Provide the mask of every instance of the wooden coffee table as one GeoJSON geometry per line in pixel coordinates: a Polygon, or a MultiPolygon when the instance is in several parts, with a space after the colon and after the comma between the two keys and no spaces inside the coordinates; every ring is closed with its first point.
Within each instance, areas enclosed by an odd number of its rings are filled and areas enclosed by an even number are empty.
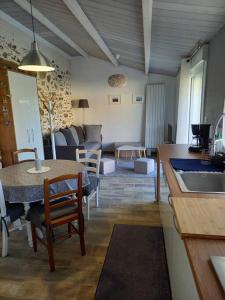
{"type": "Polygon", "coordinates": [[[141,146],[123,145],[118,147],[115,150],[115,157],[117,161],[120,157],[120,154],[122,151],[125,152],[125,157],[126,159],[130,158],[132,160],[134,156],[134,155],[136,152],[140,159],[142,157],[142,153],[146,159],[146,147],[142,146],[141,146]]]}

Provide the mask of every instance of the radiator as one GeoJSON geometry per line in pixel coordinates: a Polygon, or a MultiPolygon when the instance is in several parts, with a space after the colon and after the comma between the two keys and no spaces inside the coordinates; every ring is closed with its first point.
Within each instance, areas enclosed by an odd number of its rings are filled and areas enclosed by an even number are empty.
{"type": "Polygon", "coordinates": [[[146,115],[145,138],[145,145],[147,149],[153,149],[157,148],[157,145],[164,143],[164,139],[165,117],[165,84],[149,84],[146,88],[146,115]]]}

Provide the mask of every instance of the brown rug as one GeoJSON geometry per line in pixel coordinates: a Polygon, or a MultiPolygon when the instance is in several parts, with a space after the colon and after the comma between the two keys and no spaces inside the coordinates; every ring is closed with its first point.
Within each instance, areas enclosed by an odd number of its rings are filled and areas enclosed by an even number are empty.
{"type": "Polygon", "coordinates": [[[161,228],[157,227],[122,225],[115,225],[106,257],[99,281],[94,300],[170,300],[171,298],[169,280],[164,245],[163,233],[161,228]]]}

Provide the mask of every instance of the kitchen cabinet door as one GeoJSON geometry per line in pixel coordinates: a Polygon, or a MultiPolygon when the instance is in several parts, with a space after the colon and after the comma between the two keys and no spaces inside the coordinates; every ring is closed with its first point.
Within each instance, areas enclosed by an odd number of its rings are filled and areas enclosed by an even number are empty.
{"type": "MultiPolygon", "coordinates": [[[[13,113],[14,126],[15,130],[16,140],[17,149],[26,148],[32,148],[36,147],[38,150],[38,154],[40,159],[44,159],[43,146],[41,129],[39,108],[37,91],[37,87],[36,78],[32,76],[22,74],[16,72],[8,71],[8,76],[10,89],[10,93],[13,113]]],[[[26,159],[29,157],[25,153],[21,159],[26,159]]]]}
{"type": "Polygon", "coordinates": [[[199,300],[198,294],[192,273],[185,248],[184,243],[176,229],[174,215],[173,210],[170,204],[171,200],[168,196],[169,196],[169,190],[166,186],[166,179],[161,178],[161,200],[159,204],[160,212],[160,216],[163,228],[164,237],[166,253],[169,274],[172,297],[173,300],[199,300]]]}

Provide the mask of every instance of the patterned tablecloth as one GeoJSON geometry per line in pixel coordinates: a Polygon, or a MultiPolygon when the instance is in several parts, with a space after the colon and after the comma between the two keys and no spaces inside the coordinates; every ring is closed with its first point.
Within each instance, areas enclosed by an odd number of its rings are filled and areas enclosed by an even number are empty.
{"type": "MultiPolygon", "coordinates": [[[[50,167],[50,170],[44,173],[36,174],[31,174],[26,171],[34,167],[34,162],[25,162],[20,164],[14,165],[4,168],[0,170],[0,179],[2,183],[5,199],[7,202],[28,203],[38,201],[44,198],[44,194],[43,183],[45,178],[51,179],[55,177],[67,174],[76,174],[82,171],[83,175],[83,187],[87,186],[89,183],[88,175],[84,168],[82,164],[78,162],[69,160],[46,160],[42,161],[42,165],[50,167]]],[[[72,189],[77,189],[77,180],[67,180],[59,184],[55,184],[51,186],[54,192],[61,191],[69,187],[72,189]]]]}

